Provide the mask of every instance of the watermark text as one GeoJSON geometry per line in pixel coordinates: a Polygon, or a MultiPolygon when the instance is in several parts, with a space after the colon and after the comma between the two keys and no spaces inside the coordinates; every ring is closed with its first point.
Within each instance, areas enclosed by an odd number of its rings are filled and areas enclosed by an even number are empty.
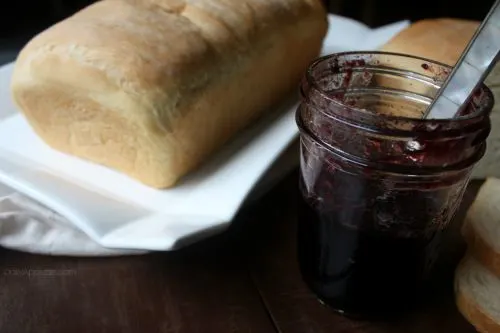
{"type": "Polygon", "coordinates": [[[2,274],[6,276],[25,277],[45,277],[66,276],[75,276],[77,273],[77,271],[73,269],[40,269],[20,268],[22,269],[16,268],[12,268],[8,269],[4,269],[2,274]]]}

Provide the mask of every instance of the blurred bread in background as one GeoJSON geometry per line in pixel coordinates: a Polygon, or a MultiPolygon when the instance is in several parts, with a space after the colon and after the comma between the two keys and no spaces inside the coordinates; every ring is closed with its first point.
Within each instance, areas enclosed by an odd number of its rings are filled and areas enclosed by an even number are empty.
{"type": "Polygon", "coordinates": [[[412,24],[406,29],[402,31],[381,48],[382,50],[393,52],[405,53],[435,60],[453,66],[479,26],[479,22],[459,19],[452,19],[445,18],[441,19],[430,19],[418,21],[412,24]]]}
{"type": "MultiPolygon", "coordinates": [[[[441,62],[451,66],[454,66],[478,27],[480,22],[468,20],[448,18],[442,18],[438,19],[429,19],[417,21],[401,32],[380,49],[383,51],[402,53],[418,56],[441,62]]],[[[495,97],[496,103],[491,116],[492,126],[492,131],[487,141],[488,148],[486,153],[482,160],[475,166],[473,173],[473,178],[500,177],[500,66],[497,65],[488,77],[485,83],[492,91],[495,97]]]]}

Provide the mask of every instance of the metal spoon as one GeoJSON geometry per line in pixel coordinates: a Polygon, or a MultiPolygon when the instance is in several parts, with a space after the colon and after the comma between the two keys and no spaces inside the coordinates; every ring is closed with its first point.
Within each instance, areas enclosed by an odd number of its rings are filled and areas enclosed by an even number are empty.
{"type": "Polygon", "coordinates": [[[500,0],[496,0],[490,11],[479,27],[455,66],[438,92],[433,102],[431,103],[423,117],[426,119],[451,119],[456,117],[460,113],[461,108],[464,104],[486,78],[498,61],[500,53],[500,0]]]}

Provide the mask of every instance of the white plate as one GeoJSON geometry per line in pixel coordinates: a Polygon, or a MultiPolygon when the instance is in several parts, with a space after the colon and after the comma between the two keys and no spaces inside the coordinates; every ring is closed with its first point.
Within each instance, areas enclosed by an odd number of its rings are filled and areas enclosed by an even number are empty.
{"type": "MultiPolygon", "coordinates": [[[[297,135],[294,120],[295,103],[283,110],[270,113],[267,117],[241,134],[201,168],[188,176],[176,187],[166,190],[157,190],[146,186],[118,172],[58,152],[45,145],[31,129],[22,115],[15,112],[0,123],[0,181],[19,192],[29,196],[61,214],[99,243],[107,247],[156,250],[169,250],[177,247],[180,241],[185,244],[185,239],[194,236],[204,238],[206,232],[222,230],[231,220],[261,177],[297,135]]],[[[272,173],[274,179],[267,178],[263,185],[267,188],[284,174],[296,165],[297,158],[287,159],[282,172],[272,173]]],[[[12,65],[0,68],[0,80],[7,83],[12,71],[12,65]]],[[[3,110],[12,109],[11,100],[2,97],[0,106],[3,110]]],[[[256,187],[257,194],[264,191],[256,187]]]]}

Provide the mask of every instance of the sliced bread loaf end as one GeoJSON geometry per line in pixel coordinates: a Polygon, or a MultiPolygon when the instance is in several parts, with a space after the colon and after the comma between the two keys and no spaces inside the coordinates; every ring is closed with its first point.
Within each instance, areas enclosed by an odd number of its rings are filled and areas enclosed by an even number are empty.
{"type": "Polygon", "coordinates": [[[463,227],[462,232],[467,243],[469,253],[473,256],[486,267],[500,278],[500,179],[493,178],[489,178],[480,189],[476,199],[469,209],[463,227]]]}
{"type": "Polygon", "coordinates": [[[500,333],[500,280],[487,269],[482,266],[479,262],[470,256],[466,256],[462,261],[457,270],[455,277],[455,287],[456,303],[459,310],[466,319],[481,333],[500,333]]]}

